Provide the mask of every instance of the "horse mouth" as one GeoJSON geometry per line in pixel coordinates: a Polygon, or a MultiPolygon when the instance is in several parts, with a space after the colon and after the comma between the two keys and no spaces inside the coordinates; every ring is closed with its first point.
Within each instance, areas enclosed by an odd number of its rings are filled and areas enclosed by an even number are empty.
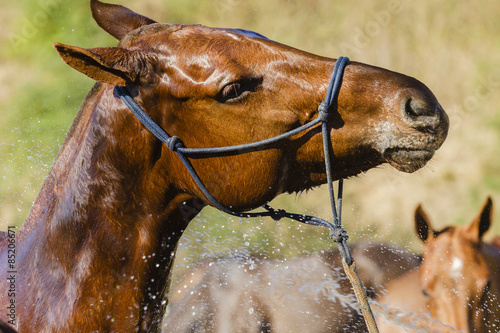
{"type": "Polygon", "coordinates": [[[388,163],[395,167],[397,170],[405,172],[410,173],[414,172],[421,168],[432,158],[434,154],[434,150],[422,149],[396,148],[387,148],[383,154],[388,163]]]}

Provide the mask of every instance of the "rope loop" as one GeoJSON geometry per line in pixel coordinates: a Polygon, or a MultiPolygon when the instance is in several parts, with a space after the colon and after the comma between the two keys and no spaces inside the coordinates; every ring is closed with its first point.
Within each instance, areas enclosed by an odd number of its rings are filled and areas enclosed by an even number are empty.
{"type": "Polygon", "coordinates": [[[173,152],[174,152],[179,148],[184,147],[184,146],[181,140],[176,136],[172,136],[166,140],[166,144],[169,149],[173,152]]]}
{"type": "Polygon", "coordinates": [[[332,229],[330,229],[330,237],[332,240],[333,241],[337,243],[341,243],[348,239],[348,235],[347,231],[343,228],[339,227],[332,229]]]}

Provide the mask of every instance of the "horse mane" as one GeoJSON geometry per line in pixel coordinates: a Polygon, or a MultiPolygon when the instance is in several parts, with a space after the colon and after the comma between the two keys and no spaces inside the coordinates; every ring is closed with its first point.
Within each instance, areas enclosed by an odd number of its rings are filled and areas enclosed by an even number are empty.
{"type": "MultiPolygon", "coordinates": [[[[70,127],[58,152],[54,161],[58,160],[61,153],[67,145],[70,138],[72,137],[81,121],[83,115],[87,110],[86,105],[93,105],[89,104],[92,98],[94,99],[98,99],[101,97],[101,93],[97,93],[102,87],[102,83],[96,82],[89,92],[80,106],[74,119],[70,127]]],[[[94,110],[88,110],[90,113],[94,110]]],[[[97,106],[97,103],[93,104],[97,106]]]]}

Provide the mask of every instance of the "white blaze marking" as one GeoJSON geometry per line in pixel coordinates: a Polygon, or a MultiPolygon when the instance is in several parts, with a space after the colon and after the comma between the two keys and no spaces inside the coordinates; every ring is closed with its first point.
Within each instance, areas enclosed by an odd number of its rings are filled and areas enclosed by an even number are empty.
{"type": "Polygon", "coordinates": [[[464,263],[461,259],[457,257],[453,257],[452,261],[452,265],[450,271],[450,277],[454,279],[458,279],[462,274],[464,263]]]}

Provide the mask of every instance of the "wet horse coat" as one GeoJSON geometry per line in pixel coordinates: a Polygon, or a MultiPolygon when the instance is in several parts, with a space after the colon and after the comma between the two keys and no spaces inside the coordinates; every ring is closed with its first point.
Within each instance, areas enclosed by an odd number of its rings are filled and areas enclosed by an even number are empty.
{"type": "MultiPolygon", "coordinates": [[[[240,30],[213,28],[198,25],[157,23],[124,7],[91,0],[92,15],[101,27],[121,42],[118,46],[87,49],[55,43],[56,50],[67,64],[98,82],[86,97],[45,182],[18,236],[16,311],[20,332],[121,331],[158,332],[167,301],[165,296],[172,255],[178,240],[189,222],[208,202],[175,154],[163,145],[137,120],[114,93],[114,86],[124,86],[150,117],[169,133],[182,139],[186,147],[216,147],[253,142],[278,135],[314,119],[325,92],[335,60],[310,54],[240,30]]],[[[424,166],[444,141],[448,128],[448,118],[429,89],[415,79],[386,70],[353,62],[346,70],[335,113],[329,120],[333,150],[334,178],[349,177],[383,163],[389,163],[401,171],[412,172],[424,166]]],[[[198,175],[221,204],[237,211],[250,209],[265,203],[281,193],[304,190],[326,182],[320,131],[316,126],[269,149],[237,155],[190,159],[198,175]]],[[[10,301],[2,293],[0,304],[3,308],[10,301]]],[[[4,275],[7,267],[0,267],[4,275]]]]}
{"type": "MultiPolygon", "coordinates": [[[[420,205],[415,212],[418,236],[424,241],[423,252],[423,264],[416,270],[389,284],[387,294],[380,301],[400,313],[404,325],[413,324],[413,330],[424,327],[429,331],[439,331],[488,332],[496,331],[500,324],[500,251],[495,245],[483,242],[482,237],[491,225],[492,213],[492,200],[488,199],[477,217],[467,226],[448,227],[438,231],[434,230],[427,215],[420,205]],[[439,329],[434,321],[440,322],[439,329]],[[411,321],[405,323],[411,317],[411,321]]],[[[408,330],[386,321],[381,317],[379,321],[381,332],[408,332],[408,330]]]]}

